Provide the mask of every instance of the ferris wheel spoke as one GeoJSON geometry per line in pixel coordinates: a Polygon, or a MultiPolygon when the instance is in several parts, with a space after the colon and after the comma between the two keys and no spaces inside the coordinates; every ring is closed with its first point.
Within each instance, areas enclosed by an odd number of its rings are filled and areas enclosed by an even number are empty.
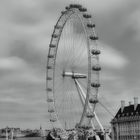
{"type": "MultiPolygon", "coordinates": [[[[75,48],[75,52],[77,52],[76,55],[73,60],[72,64],[77,64],[77,65],[81,62],[81,58],[83,61],[86,57],[86,55],[84,54],[88,54],[87,53],[86,48],[82,49],[82,47],[80,47],[85,45],[86,46],[85,42],[84,37],[82,37],[78,35],[77,34],[77,39],[76,37],[75,41],[78,40],[78,44],[76,44],[75,48]],[[85,52],[86,52],[86,53],[85,53],[85,52]]],[[[82,61],[82,63],[83,63],[83,62],[82,61]]]]}
{"type": "MultiPolygon", "coordinates": [[[[85,51],[84,52],[84,48],[81,47],[84,43],[85,45],[86,46],[84,38],[80,35],[82,34],[78,34],[78,32],[76,36],[74,36],[75,48],[73,48],[75,55],[74,57],[73,55],[72,64],[72,65],[79,66],[78,63],[80,63],[81,59],[82,58],[83,60],[87,57],[86,56],[85,53],[84,53],[85,51]],[[83,55],[84,54],[85,56],[83,57],[82,57],[83,55]]],[[[86,47],[85,49],[86,50],[86,47]]]]}
{"type": "MultiPolygon", "coordinates": [[[[73,65],[74,61],[76,62],[77,59],[77,63],[80,59],[81,54],[82,55],[84,51],[81,49],[76,49],[80,47],[80,45],[78,44],[82,44],[83,41],[84,43],[84,39],[83,38],[79,39],[79,35],[73,36],[75,35],[71,35],[70,42],[72,42],[72,44],[70,43],[66,44],[65,49],[68,44],[69,48],[68,46],[69,49],[67,49],[68,51],[68,53],[69,56],[71,53],[72,57],[71,55],[72,61],[70,58],[68,61],[67,59],[67,64],[69,64],[73,65]],[[78,40],[81,40],[77,42],[79,43],[77,43],[76,44],[77,39],[78,37],[78,40]],[[77,54],[75,55],[73,54],[77,54]],[[78,54],[78,57],[77,55],[78,54]]],[[[68,57],[64,57],[68,59],[70,57],[68,57]]],[[[67,39],[66,42],[68,42],[67,39]]],[[[64,36],[66,36],[65,34],[64,36]]],[[[67,54],[66,52],[65,54],[66,54],[67,54]]],[[[64,56],[67,56],[67,55],[66,55],[64,56]]],[[[78,64],[77,65],[78,67],[78,64]]]]}
{"type": "MultiPolygon", "coordinates": [[[[72,85],[71,87],[69,83],[69,86],[66,85],[68,81],[65,81],[65,86],[64,84],[65,90],[62,91],[66,92],[64,94],[63,100],[61,101],[63,104],[61,107],[60,105],[61,111],[59,111],[60,113],[59,112],[60,115],[64,113],[65,111],[65,113],[69,110],[71,110],[67,103],[71,104],[71,105],[75,104],[71,102],[73,101],[72,97],[74,96],[71,96],[71,92],[72,94],[71,90],[73,89],[72,85]]],[[[72,113],[71,112],[66,113],[70,115],[71,115],[72,118],[72,113]]]]}

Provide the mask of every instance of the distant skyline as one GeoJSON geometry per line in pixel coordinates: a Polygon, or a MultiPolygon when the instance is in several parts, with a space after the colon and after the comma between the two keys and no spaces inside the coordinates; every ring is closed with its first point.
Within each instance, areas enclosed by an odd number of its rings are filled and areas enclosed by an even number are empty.
{"type": "MultiPolygon", "coordinates": [[[[11,127],[30,128],[38,128],[41,126],[46,129],[50,127],[48,120],[45,85],[46,67],[48,48],[54,26],[63,9],[64,10],[66,5],[70,5],[71,1],[65,0],[21,0],[23,1],[15,0],[1,0],[0,3],[0,66],[0,78],[1,76],[0,85],[0,128],[3,128],[7,126],[11,127]]],[[[108,108],[115,114],[120,105],[120,100],[126,100],[126,105],[129,101],[133,101],[133,96],[139,97],[140,89],[140,54],[139,56],[140,48],[140,1],[136,0],[108,0],[104,1],[88,0],[85,2],[82,1],[86,6],[88,10],[93,16],[96,26],[96,31],[99,37],[99,47],[101,48],[102,52],[100,60],[102,66],[101,79],[101,88],[99,92],[99,99],[105,103],[108,108]]],[[[105,112],[101,112],[100,109],[98,113],[101,117],[101,120],[109,124],[111,117],[105,112]],[[108,119],[104,119],[106,115],[108,119]]]]}

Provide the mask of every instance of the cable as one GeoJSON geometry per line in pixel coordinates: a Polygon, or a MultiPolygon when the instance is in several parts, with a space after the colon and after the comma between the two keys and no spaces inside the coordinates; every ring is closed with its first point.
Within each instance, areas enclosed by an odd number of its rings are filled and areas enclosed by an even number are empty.
{"type": "Polygon", "coordinates": [[[113,118],[114,116],[112,112],[110,112],[110,110],[99,101],[99,104],[110,114],[113,118]]]}

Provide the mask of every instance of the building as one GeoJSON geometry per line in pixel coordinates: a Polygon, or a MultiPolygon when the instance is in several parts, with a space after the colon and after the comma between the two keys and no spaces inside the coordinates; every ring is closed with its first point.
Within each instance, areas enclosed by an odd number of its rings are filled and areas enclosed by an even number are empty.
{"type": "Polygon", "coordinates": [[[125,101],[121,101],[121,106],[114,118],[113,118],[111,122],[112,128],[112,140],[140,140],[140,104],[138,104],[138,99],[136,96],[134,99],[134,104],[130,104],[132,103],[130,101],[128,106],[125,106],[125,101]]]}

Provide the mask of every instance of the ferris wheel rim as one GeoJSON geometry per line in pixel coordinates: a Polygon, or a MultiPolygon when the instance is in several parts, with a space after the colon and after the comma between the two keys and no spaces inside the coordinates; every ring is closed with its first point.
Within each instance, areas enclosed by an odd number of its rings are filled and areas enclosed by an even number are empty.
{"type": "MultiPolygon", "coordinates": [[[[55,102],[55,98],[54,93],[55,95],[54,88],[54,84],[55,70],[55,66],[57,54],[57,50],[59,46],[59,42],[63,29],[65,25],[65,24],[71,15],[76,14],[80,18],[79,16],[78,13],[75,13],[78,11],[74,11],[78,9],[73,8],[75,9],[70,9],[70,11],[69,10],[68,8],[67,11],[62,13],[62,14],[57,22],[57,23],[54,29],[53,34],[54,35],[56,28],[58,28],[59,22],[64,16],[66,16],[67,13],[70,12],[72,12],[69,17],[67,17],[67,18],[64,22],[62,27],[60,28],[62,28],[59,39],[58,40],[56,46],[56,50],[55,55],[53,59],[54,59],[53,72],[53,90],[52,88],[53,94],[54,104],[54,108],[56,111],[57,120],[59,118],[56,107],[55,102]]],[[[88,62],[88,80],[87,87],[89,91],[86,92],[88,93],[90,92],[91,84],[92,84],[91,81],[91,68],[92,70],[91,61],[91,56],[90,41],[91,37],[89,40],[89,36],[86,29],[85,30],[85,25],[84,25],[82,20],[80,19],[80,20],[83,25],[85,35],[86,33],[87,43],[88,45],[87,46],[88,62]]],[[[84,118],[85,112],[84,110],[86,110],[88,102],[89,102],[89,94],[87,94],[86,98],[85,105],[82,116],[80,120],[81,123],[83,116],[84,118]]],[[[50,59],[52,59],[51,55],[49,59],[49,56],[47,62],[47,67],[49,64],[50,59]]],[[[51,50],[53,47],[52,45],[49,49],[49,51],[48,55],[49,55],[51,50]]],[[[54,36],[53,36],[52,36],[50,44],[52,44],[54,36]]],[[[94,101],[94,110],[96,105],[96,104],[94,101]]],[[[47,70],[47,74],[46,74],[48,78],[48,68],[47,70]]],[[[48,80],[46,83],[46,88],[47,86],[47,84],[48,80]]],[[[51,115],[52,111],[51,113],[50,111],[50,117],[51,115]]],[[[93,24],[88,24],[88,25],[92,25],[93,24]]],[[[87,16],[85,13],[85,17],[87,16]]],[[[95,35],[95,31],[93,31],[94,33],[95,35]]],[[[90,21],[88,22],[90,23],[90,21]]],[[[83,17],[83,14],[82,15],[83,17]]]]}

